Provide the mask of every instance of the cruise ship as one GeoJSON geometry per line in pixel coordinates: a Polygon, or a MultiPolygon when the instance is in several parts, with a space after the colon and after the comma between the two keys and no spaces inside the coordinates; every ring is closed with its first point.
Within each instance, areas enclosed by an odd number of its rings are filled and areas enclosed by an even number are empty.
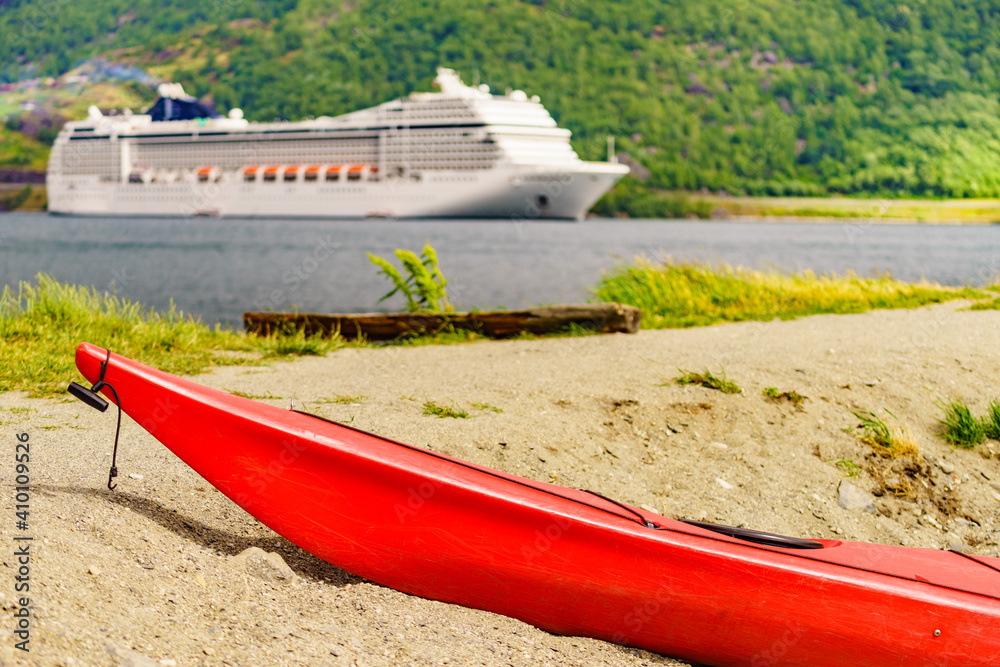
{"type": "Polygon", "coordinates": [[[435,79],[436,92],[419,92],[367,109],[338,116],[290,122],[247,122],[238,108],[221,117],[182,90],[180,84],[161,84],[157,102],[144,114],[105,115],[92,106],[86,120],[67,123],[55,141],[46,173],[50,213],[97,216],[190,216],[352,218],[376,217],[434,218],[578,219],[629,170],[609,153],[609,162],[583,162],[570,145],[570,131],[559,127],[537,97],[517,90],[494,96],[486,85],[466,86],[453,70],[440,68],[435,79]]]}

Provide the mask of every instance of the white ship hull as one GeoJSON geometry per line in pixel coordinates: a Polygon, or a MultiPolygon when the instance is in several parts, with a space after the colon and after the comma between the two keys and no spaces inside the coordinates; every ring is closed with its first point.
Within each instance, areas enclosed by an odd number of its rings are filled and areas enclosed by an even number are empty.
{"type": "Polygon", "coordinates": [[[80,176],[65,178],[47,185],[50,213],[87,216],[179,217],[184,216],[342,218],[387,217],[400,218],[497,218],[517,220],[554,219],[582,219],[595,201],[622,176],[622,171],[604,163],[580,163],[576,173],[541,171],[537,169],[500,168],[479,173],[458,172],[433,174],[418,182],[408,180],[347,183],[246,183],[233,179],[207,183],[150,184],[139,187],[130,183],[101,182],[95,177],[80,176]]]}
{"type": "MultiPolygon", "coordinates": [[[[440,93],[421,93],[342,116],[290,123],[247,123],[239,113],[226,118],[176,120],[148,115],[104,116],[94,108],[88,120],[68,123],[55,142],[46,179],[50,213],[92,216],[188,216],[340,218],[428,218],[578,219],[629,170],[623,164],[584,162],[572,151],[567,130],[560,129],[536,98],[529,101],[523,92],[494,97],[484,90],[464,86],[451,70],[439,70],[440,93]]],[[[191,99],[168,91],[151,111],[195,104],[191,99]]]]}

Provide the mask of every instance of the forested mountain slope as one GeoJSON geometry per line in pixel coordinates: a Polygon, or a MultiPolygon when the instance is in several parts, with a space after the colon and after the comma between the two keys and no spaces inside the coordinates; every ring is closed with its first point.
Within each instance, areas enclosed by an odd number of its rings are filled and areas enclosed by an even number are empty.
{"type": "Polygon", "coordinates": [[[211,97],[220,107],[239,106],[254,120],[338,114],[429,87],[437,66],[446,65],[501,90],[512,86],[540,96],[560,124],[574,131],[574,145],[585,158],[602,159],[608,134],[650,172],[644,187],[784,195],[836,193],[952,197],[1000,197],[1000,6],[988,0],[951,1],[821,0],[522,1],[422,0],[226,0],[162,4],[148,0],[9,0],[0,3],[0,81],[62,74],[85,59],[101,55],[183,83],[192,94],[211,97]]]}

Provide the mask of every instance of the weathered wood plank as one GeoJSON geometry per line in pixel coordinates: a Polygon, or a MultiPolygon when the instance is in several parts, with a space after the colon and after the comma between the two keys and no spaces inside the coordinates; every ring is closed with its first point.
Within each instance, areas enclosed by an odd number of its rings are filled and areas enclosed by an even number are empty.
{"type": "Polygon", "coordinates": [[[636,307],[611,302],[611,304],[581,304],[550,306],[517,311],[472,312],[445,314],[376,313],[352,315],[342,314],[289,313],[246,312],[243,316],[246,332],[264,335],[279,331],[302,330],[308,335],[322,334],[328,336],[338,331],[344,339],[352,340],[360,337],[374,341],[390,340],[409,335],[435,334],[450,326],[456,329],[473,330],[487,336],[500,338],[512,336],[524,332],[539,334],[553,333],[574,325],[605,333],[621,332],[634,334],[639,328],[642,313],[636,307]]]}

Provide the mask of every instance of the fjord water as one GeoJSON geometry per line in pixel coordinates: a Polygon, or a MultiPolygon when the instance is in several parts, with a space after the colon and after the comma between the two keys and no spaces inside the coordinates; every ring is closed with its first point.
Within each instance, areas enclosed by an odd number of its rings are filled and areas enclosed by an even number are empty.
{"type": "Polygon", "coordinates": [[[42,214],[9,214],[0,216],[0,283],[14,286],[44,270],[62,281],[106,289],[161,310],[171,303],[211,324],[218,322],[239,327],[242,311],[255,310],[314,312],[360,312],[400,310],[404,301],[398,297],[378,304],[390,285],[365,256],[369,252],[391,258],[394,248],[417,250],[429,242],[437,251],[453,302],[459,308],[519,308],[533,305],[584,301],[604,272],[639,255],[768,268],[840,273],[851,270],[866,276],[887,271],[905,281],[925,279],[949,285],[979,285],[997,281],[1000,274],[1000,226],[871,225],[861,221],[829,224],[704,221],[630,221],[593,219],[582,222],[398,221],[376,220],[341,221],[55,217],[42,214]]]}

